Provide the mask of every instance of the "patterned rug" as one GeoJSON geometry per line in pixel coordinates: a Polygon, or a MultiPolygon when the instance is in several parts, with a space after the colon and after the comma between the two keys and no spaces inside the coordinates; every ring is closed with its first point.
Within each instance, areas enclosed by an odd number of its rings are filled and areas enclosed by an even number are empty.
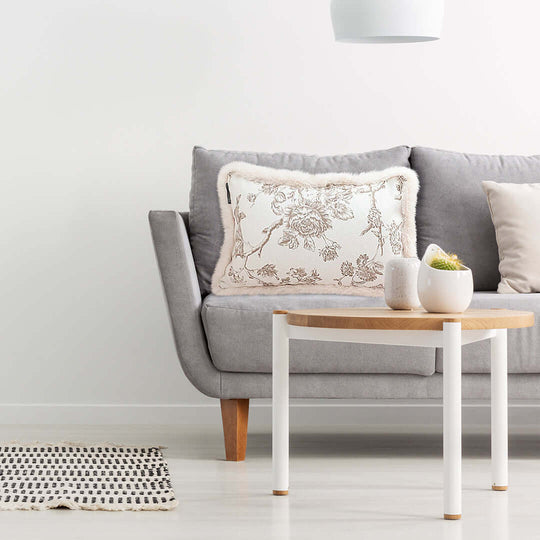
{"type": "Polygon", "coordinates": [[[167,464],[159,447],[138,447],[103,444],[94,445],[62,442],[57,444],[31,443],[14,443],[0,444],[0,510],[41,510],[63,507],[71,509],[116,511],[135,510],[170,510],[178,504],[172,486],[167,464]]]}

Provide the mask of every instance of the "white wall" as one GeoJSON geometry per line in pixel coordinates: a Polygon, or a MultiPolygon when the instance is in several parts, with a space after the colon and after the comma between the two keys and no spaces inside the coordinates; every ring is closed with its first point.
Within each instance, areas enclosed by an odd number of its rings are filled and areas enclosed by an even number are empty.
{"type": "Polygon", "coordinates": [[[148,209],[187,209],[192,146],[315,153],[347,153],[407,144],[480,152],[538,153],[540,111],[537,30],[540,4],[529,0],[447,0],[444,39],[434,43],[395,45],[344,45],[333,42],[328,0],[47,0],[23,0],[4,4],[0,21],[0,154],[1,204],[0,403],[9,404],[197,404],[210,402],[190,386],[179,369],[171,338],[146,219],[148,209]]]}

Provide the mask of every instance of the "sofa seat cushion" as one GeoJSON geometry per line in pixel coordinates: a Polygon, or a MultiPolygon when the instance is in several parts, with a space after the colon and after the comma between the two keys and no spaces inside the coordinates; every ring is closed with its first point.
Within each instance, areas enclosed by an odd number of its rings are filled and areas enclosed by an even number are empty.
{"type": "Polygon", "coordinates": [[[540,156],[514,156],[466,154],[418,147],[411,150],[410,165],[418,174],[420,182],[417,211],[418,256],[422,256],[429,243],[435,243],[447,251],[456,253],[473,272],[476,291],[495,291],[500,280],[498,269],[499,259],[495,233],[486,196],[482,189],[482,180],[507,183],[529,183],[540,182],[540,156]]]}
{"type": "MultiPolygon", "coordinates": [[[[536,314],[534,327],[508,330],[507,338],[508,344],[508,369],[509,373],[523,374],[528,373],[540,373],[540,293],[524,294],[499,294],[495,292],[476,292],[473,296],[471,307],[480,309],[493,308],[500,308],[531,311],[536,314]]],[[[490,341],[487,340],[467,345],[462,347],[462,373],[490,373],[490,341]]],[[[437,349],[436,369],[438,373],[443,371],[443,357],[442,350],[437,349]]]]}
{"type": "Polygon", "coordinates": [[[301,170],[311,174],[336,172],[361,173],[395,166],[408,167],[410,150],[406,145],[394,148],[363,153],[332,156],[321,156],[290,153],[259,153],[251,152],[208,150],[195,146],[193,153],[192,182],[190,196],[190,239],[202,294],[210,292],[211,278],[218,260],[224,236],[220,214],[220,207],[217,188],[218,174],[222,166],[235,161],[240,161],[278,169],[301,170]]]}
{"type": "MultiPolygon", "coordinates": [[[[272,311],[276,309],[288,310],[333,307],[371,307],[384,305],[383,298],[334,295],[280,295],[218,296],[210,294],[204,299],[202,310],[202,318],[213,363],[219,370],[228,372],[271,373],[272,357],[272,311]]],[[[290,340],[290,372],[295,373],[381,373],[412,374],[428,376],[435,372],[435,349],[419,348],[290,340]]]]}

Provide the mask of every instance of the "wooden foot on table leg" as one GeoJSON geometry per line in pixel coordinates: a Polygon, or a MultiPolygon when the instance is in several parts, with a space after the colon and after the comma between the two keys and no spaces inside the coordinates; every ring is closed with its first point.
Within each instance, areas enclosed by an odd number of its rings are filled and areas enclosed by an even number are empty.
{"type": "Polygon", "coordinates": [[[221,408],[225,445],[226,461],[241,461],[245,460],[247,437],[247,432],[249,408],[249,399],[221,399],[221,408]]]}
{"type": "Polygon", "coordinates": [[[498,486],[492,485],[492,490],[495,491],[506,491],[508,490],[508,486],[498,486]]]}
{"type": "Polygon", "coordinates": [[[462,514],[444,514],[444,519],[447,520],[460,520],[462,516],[460,515],[462,514]]]}
{"type": "Polygon", "coordinates": [[[273,490],[273,495],[278,496],[287,496],[288,494],[288,490],[273,490]]]}

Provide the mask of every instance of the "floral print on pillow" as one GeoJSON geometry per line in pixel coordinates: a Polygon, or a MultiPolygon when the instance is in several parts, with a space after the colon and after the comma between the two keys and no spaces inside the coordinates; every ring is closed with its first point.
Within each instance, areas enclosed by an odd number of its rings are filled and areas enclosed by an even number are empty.
{"type": "Polygon", "coordinates": [[[213,279],[213,292],[217,294],[256,294],[312,292],[375,295],[382,295],[384,262],[390,258],[416,255],[414,219],[418,181],[414,171],[404,168],[395,168],[357,175],[344,173],[313,175],[298,171],[276,170],[243,163],[232,163],[220,170],[219,185],[225,234],[224,246],[213,279]]]}

